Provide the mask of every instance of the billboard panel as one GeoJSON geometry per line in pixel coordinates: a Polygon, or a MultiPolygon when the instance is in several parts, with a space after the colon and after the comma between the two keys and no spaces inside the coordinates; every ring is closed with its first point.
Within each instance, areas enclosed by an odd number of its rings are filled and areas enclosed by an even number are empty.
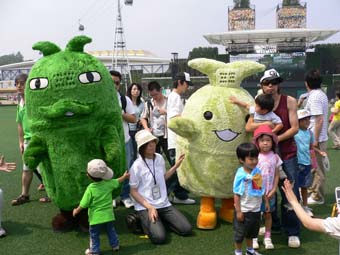
{"type": "Polygon", "coordinates": [[[228,9],[228,29],[229,31],[248,30],[254,30],[255,28],[255,10],[250,8],[236,8],[232,9],[228,9]]]}

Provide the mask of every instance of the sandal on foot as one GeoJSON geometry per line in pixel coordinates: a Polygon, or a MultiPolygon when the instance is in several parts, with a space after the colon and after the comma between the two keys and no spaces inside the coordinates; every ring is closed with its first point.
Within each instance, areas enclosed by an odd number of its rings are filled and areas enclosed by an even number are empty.
{"type": "Polygon", "coordinates": [[[45,197],[43,197],[39,199],[39,202],[44,203],[52,202],[51,201],[51,199],[47,196],[45,197]]]}
{"type": "Polygon", "coordinates": [[[29,196],[21,195],[19,197],[13,200],[12,200],[11,204],[14,206],[19,205],[26,203],[30,201],[29,196]]]}

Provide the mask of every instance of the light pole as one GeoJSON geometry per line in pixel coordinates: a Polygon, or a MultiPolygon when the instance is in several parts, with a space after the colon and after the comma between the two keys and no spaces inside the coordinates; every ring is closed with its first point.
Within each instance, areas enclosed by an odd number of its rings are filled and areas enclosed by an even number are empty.
{"type": "MultiPolygon", "coordinates": [[[[115,35],[114,48],[112,56],[112,69],[114,69],[118,71],[118,55],[120,55],[120,60],[121,70],[120,70],[124,78],[125,88],[126,90],[127,88],[128,80],[131,84],[132,82],[129,61],[129,60],[126,48],[126,40],[125,40],[123,24],[122,19],[121,8],[120,0],[117,0],[117,15],[115,31],[115,35]],[[126,66],[125,70],[124,66],[126,66]]],[[[125,5],[129,5],[132,6],[133,2],[133,0],[125,0],[125,5]]]]}
{"type": "Polygon", "coordinates": [[[178,72],[178,53],[176,52],[172,52],[171,69],[172,79],[176,78],[175,77],[178,72]]]}

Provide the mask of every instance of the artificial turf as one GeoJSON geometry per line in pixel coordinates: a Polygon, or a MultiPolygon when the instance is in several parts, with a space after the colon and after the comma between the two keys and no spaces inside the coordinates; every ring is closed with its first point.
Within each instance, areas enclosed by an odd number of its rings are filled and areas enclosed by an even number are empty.
{"type": "MultiPolygon", "coordinates": [[[[31,202],[18,206],[11,206],[10,202],[20,194],[21,188],[21,171],[22,167],[21,156],[18,149],[17,128],[15,121],[16,107],[12,106],[0,106],[0,153],[5,155],[7,161],[13,161],[17,163],[17,170],[11,173],[0,172],[0,186],[4,193],[5,201],[2,218],[2,224],[8,235],[0,240],[0,255],[33,254],[64,255],[83,254],[88,245],[88,234],[75,231],[60,234],[52,231],[51,224],[51,219],[59,210],[51,203],[43,204],[37,200],[46,194],[37,190],[38,180],[34,177],[30,192],[31,202]]],[[[215,230],[205,231],[194,228],[193,235],[189,237],[180,237],[172,233],[168,234],[168,242],[164,245],[154,245],[143,236],[136,235],[129,232],[125,223],[125,217],[133,209],[126,209],[121,206],[115,209],[116,220],[115,225],[120,238],[121,249],[117,254],[201,254],[234,254],[232,224],[219,222],[215,230]]],[[[301,233],[301,247],[297,249],[287,248],[287,237],[283,234],[274,234],[272,238],[276,249],[267,252],[261,244],[259,252],[265,254],[281,255],[286,254],[338,254],[338,241],[326,235],[313,232],[303,229],[301,233]]],[[[340,185],[339,171],[340,159],[340,150],[329,150],[331,169],[327,174],[326,205],[313,206],[315,217],[326,217],[330,215],[332,205],[334,201],[334,188],[340,185]]],[[[187,217],[194,227],[199,209],[199,204],[194,205],[185,205],[177,206],[187,217]]],[[[101,235],[101,241],[102,254],[111,254],[106,235],[101,235]]]]}

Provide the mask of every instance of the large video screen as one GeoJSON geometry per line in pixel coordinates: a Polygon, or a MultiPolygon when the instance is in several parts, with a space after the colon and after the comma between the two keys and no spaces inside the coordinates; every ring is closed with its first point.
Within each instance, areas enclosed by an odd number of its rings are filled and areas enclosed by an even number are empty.
{"type": "Polygon", "coordinates": [[[250,8],[235,8],[233,9],[228,11],[228,30],[230,31],[247,30],[251,30],[255,29],[255,10],[250,8]]]}
{"type": "Polygon", "coordinates": [[[306,28],[306,7],[300,6],[286,6],[277,9],[277,28],[306,28]]]}

